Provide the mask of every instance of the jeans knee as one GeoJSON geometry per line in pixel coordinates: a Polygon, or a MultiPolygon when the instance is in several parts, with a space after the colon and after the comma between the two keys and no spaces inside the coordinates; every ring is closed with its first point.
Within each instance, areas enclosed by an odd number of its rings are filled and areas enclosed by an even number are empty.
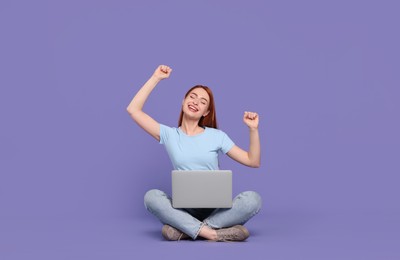
{"type": "Polygon", "coordinates": [[[156,189],[152,189],[148,191],[147,191],[144,197],[144,204],[147,210],[152,209],[157,207],[155,205],[160,201],[160,197],[163,196],[165,196],[165,194],[163,191],[156,189]]]}
{"type": "Polygon", "coordinates": [[[253,191],[245,191],[247,192],[243,192],[240,194],[241,198],[246,206],[245,206],[248,211],[251,212],[258,213],[262,206],[262,201],[261,197],[257,192],[253,191]]]}

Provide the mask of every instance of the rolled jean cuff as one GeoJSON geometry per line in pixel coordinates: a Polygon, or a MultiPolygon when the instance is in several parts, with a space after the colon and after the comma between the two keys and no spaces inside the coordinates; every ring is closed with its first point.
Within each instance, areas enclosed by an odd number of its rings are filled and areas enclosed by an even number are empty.
{"type": "Polygon", "coordinates": [[[194,241],[196,238],[197,238],[202,228],[205,224],[206,223],[201,223],[200,226],[197,231],[194,237],[192,237],[194,241]]]}
{"type": "Polygon", "coordinates": [[[213,225],[209,223],[207,219],[206,218],[203,222],[203,224],[207,226],[212,229],[218,229],[218,226],[213,226],[213,225]]]}

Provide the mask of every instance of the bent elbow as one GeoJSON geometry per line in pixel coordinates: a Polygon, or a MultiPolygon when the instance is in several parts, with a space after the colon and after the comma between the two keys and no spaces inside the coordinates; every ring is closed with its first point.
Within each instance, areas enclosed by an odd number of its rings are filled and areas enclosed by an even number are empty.
{"type": "Polygon", "coordinates": [[[254,159],[253,160],[249,158],[247,161],[248,162],[242,163],[245,165],[252,168],[259,168],[260,166],[260,160],[254,159]]]}
{"type": "Polygon", "coordinates": [[[129,115],[134,116],[136,114],[137,110],[129,107],[127,107],[126,110],[129,115]]]}
{"type": "Polygon", "coordinates": [[[261,164],[260,161],[256,161],[258,162],[254,162],[251,167],[255,168],[259,168],[261,164]]]}

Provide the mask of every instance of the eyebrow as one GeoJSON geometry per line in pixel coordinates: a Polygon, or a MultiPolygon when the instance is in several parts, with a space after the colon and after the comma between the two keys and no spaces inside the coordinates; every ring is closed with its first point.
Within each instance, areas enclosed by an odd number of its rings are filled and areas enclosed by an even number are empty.
{"type": "MultiPolygon", "coordinates": [[[[194,92],[189,93],[192,94],[196,95],[197,98],[198,96],[198,94],[194,92]]],[[[203,96],[201,99],[205,100],[207,102],[209,101],[205,98],[203,96]]]]}

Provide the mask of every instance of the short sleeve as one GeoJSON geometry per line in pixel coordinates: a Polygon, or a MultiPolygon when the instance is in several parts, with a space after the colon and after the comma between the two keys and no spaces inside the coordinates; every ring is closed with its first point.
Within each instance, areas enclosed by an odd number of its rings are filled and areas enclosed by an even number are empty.
{"type": "Polygon", "coordinates": [[[226,133],[222,132],[222,136],[221,151],[226,154],[234,145],[234,143],[229,137],[226,133]]]}
{"type": "Polygon", "coordinates": [[[171,128],[165,125],[161,124],[160,125],[160,139],[159,143],[162,144],[166,144],[164,143],[168,140],[170,131],[171,131],[171,128]]]}

